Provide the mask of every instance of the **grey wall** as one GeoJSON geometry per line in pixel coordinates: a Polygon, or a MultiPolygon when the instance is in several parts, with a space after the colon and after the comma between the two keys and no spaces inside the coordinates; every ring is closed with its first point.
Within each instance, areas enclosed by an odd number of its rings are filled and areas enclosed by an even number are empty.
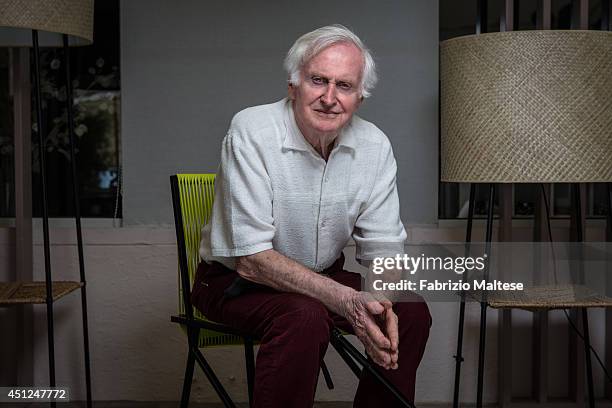
{"type": "Polygon", "coordinates": [[[233,0],[210,2],[195,1],[132,0],[121,2],[122,113],[124,221],[127,225],[142,224],[167,224],[172,222],[168,175],[177,172],[215,172],[218,165],[220,144],[233,114],[248,106],[276,101],[286,95],[286,84],[282,64],[285,53],[299,35],[323,25],[341,23],[353,29],[373,51],[379,67],[380,82],[372,97],[362,106],[359,115],[379,125],[391,139],[398,163],[398,183],[404,223],[416,224],[434,223],[437,219],[438,145],[437,136],[438,60],[438,1],[315,1],[303,2],[270,1],[260,2],[233,0]]]}

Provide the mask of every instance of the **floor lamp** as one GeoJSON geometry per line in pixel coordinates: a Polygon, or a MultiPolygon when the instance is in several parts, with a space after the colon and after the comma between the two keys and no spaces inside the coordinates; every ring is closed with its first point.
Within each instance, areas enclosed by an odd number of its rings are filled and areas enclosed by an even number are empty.
{"type": "Polygon", "coordinates": [[[77,177],[75,154],[72,82],[70,71],[70,46],[91,44],[93,37],[93,0],[1,0],[0,5],[0,41],[4,47],[33,47],[33,63],[39,157],[41,180],[41,188],[44,249],[45,282],[17,283],[3,283],[0,292],[0,305],[30,304],[45,303],[47,312],[47,334],[49,358],[49,372],[50,386],[55,386],[55,363],[53,317],[53,302],[62,296],[74,290],[80,289],[82,310],[87,397],[88,408],[92,405],[87,310],[86,286],[77,177]],[[79,263],[80,282],[54,282],[52,278],[50,255],[49,224],[45,159],[45,146],[46,130],[43,119],[43,106],[41,97],[40,56],[40,47],[63,46],[66,89],[67,124],[70,147],[70,153],[79,263]]]}
{"type": "MultiPolygon", "coordinates": [[[[441,181],[471,183],[470,204],[466,241],[470,242],[474,203],[474,183],[488,183],[489,189],[486,241],[490,246],[493,226],[494,183],[577,183],[612,183],[612,33],[603,31],[546,31],[503,32],[459,37],[442,42],[440,51],[441,103],[441,181]]],[[[484,356],[486,337],[486,310],[491,304],[485,297],[481,302],[477,406],[483,406],[484,356]]],[[[454,407],[459,406],[459,385],[465,312],[465,297],[461,296],[455,377],[454,407]]],[[[594,407],[587,311],[583,306],[582,311],[590,407],[594,407]]],[[[580,214],[580,195],[576,194],[575,210],[580,214]]],[[[583,229],[577,222],[579,232],[583,229]]],[[[577,240],[583,240],[578,233],[577,240]]]]}

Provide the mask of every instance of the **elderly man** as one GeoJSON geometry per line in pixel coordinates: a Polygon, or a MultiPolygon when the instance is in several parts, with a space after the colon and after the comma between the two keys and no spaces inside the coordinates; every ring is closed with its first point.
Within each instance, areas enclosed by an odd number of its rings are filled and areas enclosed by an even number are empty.
{"type": "MultiPolygon", "coordinates": [[[[424,301],[393,304],[361,290],[361,275],[343,270],[343,249],[351,238],[356,242],[358,261],[368,261],[368,244],[402,244],[407,236],[400,218],[396,181],[396,164],[389,141],[381,130],[354,114],[364,99],[368,97],[376,81],[375,66],[372,56],[357,36],[343,26],[335,25],[317,29],[300,37],[288,52],[285,63],[288,74],[288,98],[272,104],[245,109],[234,117],[223,143],[211,222],[203,229],[200,252],[202,257],[194,285],[192,302],[209,318],[257,336],[261,341],[256,363],[254,403],[258,407],[312,407],[320,365],[326,351],[332,326],[354,333],[364,345],[368,355],[409,400],[413,400],[416,371],[423,354],[432,321],[424,301]]],[[[397,402],[366,372],[360,380],[355,399],[356,407],[392,407],[397,402]]]]}

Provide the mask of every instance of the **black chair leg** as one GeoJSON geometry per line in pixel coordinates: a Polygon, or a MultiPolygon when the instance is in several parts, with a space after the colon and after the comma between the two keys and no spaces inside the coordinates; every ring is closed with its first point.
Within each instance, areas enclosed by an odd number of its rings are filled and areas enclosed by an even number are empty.
{"type": "Polygon", "coordinates": [[[195,361],[195,357],[190,347],[188,354],[187,362],[186,366],[181,399],[181,408],[187,408],[189,404],[190,394],[194,370],[195,361]]]}
{"type": "Polygon", "coordinates": [[[582,308],[583,332],[585,352],[586,372],[587,376],[588,396],[589,408],[595,408],[593,378],[590,345],[590,339],[588,321],[588,317],[587,308],[582,308]]]}
{"type": "Polygon", "coordinates": [[[215,391],[222,401],[226,408],[234,408],[236,407],[234,403],[229,395],[208,363],[202,354],[196,347],[192,352],[195,356],[196,360],[209,381],[215,391]]]}
{"type": "Polygon", "coordinates": [[[345,362],[358,379],[360,379],[362,375],[362,370],[351,356],[344,350],[340,344],[332,342],[333,347],[334,347],[340,356],[345,362]]]}
{"type": "Polygon", "coordinates": [[[385,387],[388,392],[394,396],[399,406],[406,408],[414,408],[414,404],[406,399],[398,389],[383,376],[379,372],[370,361],[346,339],[339,329],[332,328],[330,342],[335,349],[360,379],[361,377],[361,370],[357,367],[357,363],[363,367],[363,370],[367,370],[381,385],[385,387]]]}
{"type": "Polygon", "coordinates": [[[255,365],[254,348],[252,339],[248,338],[244,338],[245,357],[246,363],[247,379],[249,406],[252,407],[253,405],[254,377],[255,377],[255,365]]]}
{"type": "Polygon", "coordinates": [[[321,361],[321,367],[320,367],[324,377],[327,386],[329,390],[333,390],[334,388],[334,384],[331,377],[330,373],[324,361],[321,361]]]}

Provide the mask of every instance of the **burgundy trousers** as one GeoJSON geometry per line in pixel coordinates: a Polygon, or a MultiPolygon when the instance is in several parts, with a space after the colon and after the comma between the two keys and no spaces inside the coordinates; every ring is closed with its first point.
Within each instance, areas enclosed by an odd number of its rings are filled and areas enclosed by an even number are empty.
{"type": "MultiPolygon", "coordinates": [[[[331,329],[334,325],[348,332],[353,332],[352,326],[342,317],[330,311],[318,299],[298,294],[280,292],[260,285],[235,297],[228,296],[223,293],[235,280],[237,273],[216,262],[209,264],[201,262],[197,272],[192,293],[192,304],[212,320],[228,325],[260,339],[260,346],[257,354],[254,387],[254,406],[259,408],[288,407],[312,408],[321,363],[329,343],[331,329]]],[[[399,319],[399,353],[397,370],[379,369],[410,401],[414,401],[416,371],[423,355],[431,324],[431,319],[427,304],[419,297],[415,302],[396,303],[393,308],[399,319]]],[[[355,396],[354,407],[393,407],[398,405],[392,395],[381,386],[374,377],[364,370],[355,396]]],[[[325,273],[332,279],[357,290],[361,290],[361,278],[359,274],[343,270],[344,258],[342,255],[325,273]]]]}

